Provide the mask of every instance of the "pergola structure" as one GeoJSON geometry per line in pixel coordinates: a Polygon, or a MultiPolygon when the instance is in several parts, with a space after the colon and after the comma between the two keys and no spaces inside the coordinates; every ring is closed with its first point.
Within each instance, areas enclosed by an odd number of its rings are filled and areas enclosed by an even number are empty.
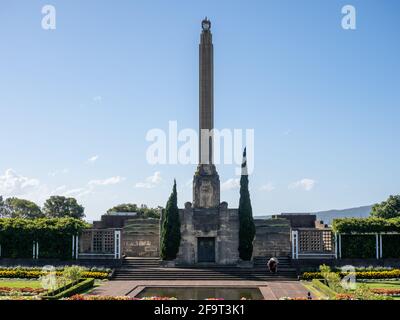
{"type": "Polygon", "coordinates": [[[342,259],[342,236],[375,236],[375,259],[383,259],[383,235],[400,235],[400,232],[380,232],[362,233],[358,232],[344,233],[334,233],[332,229],[328,228],[322,229],[300,228],[291,230],[292,259],[301,259],[305,258],[310,259],[314,258],[319,259],[321,258],[342,259]]]}

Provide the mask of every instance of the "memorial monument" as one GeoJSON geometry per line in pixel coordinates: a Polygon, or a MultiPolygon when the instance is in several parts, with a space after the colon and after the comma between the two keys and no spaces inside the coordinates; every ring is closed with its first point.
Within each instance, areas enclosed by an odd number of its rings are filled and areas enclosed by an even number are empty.
{"type": "Polygon", "coordinates": [[[228,204],[220,201],[220,179],[213,161],[213,138],[212,131],[214,127],[214,97],[213,46],[211,28],[211,23],[207,18],[202,21],[202,29],[199,48],[199,163],[193,179],[193,203],[187,202],[184,209],[180,209],[181,231],[181,244],[177,259],[177,263],[186,264],[209,263],[214,264],[236,264],[239,258],[238,252],[239,222],[238,209],[228,209],[228,204]]]}

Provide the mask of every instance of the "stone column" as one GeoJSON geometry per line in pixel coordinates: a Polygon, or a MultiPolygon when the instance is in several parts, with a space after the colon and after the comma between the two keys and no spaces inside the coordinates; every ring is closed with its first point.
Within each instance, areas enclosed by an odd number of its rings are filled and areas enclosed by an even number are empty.
{"type": "Polygon", "coordinates": [[[199,48],[199,164],[213,164],[213,138],[210,131],[214,128],[214,102],[213,81],[214,83],[213,74],[213,50],[212,35],[210,30],[211,26],[211,22],[206,18],[202,23],[202,30],[199,48]]]}
{"type": "Polygon", "coordinates": [[[213,83],[213,47],[211,30],[211,23],[207,18],[202,21],[202,30],[199,48],[199,164],[193,180],[193,208],[217,208],[220,203],[220,184],[219,177],[213,162],[213,136],[211,131],[214,127],[213,83]]]}

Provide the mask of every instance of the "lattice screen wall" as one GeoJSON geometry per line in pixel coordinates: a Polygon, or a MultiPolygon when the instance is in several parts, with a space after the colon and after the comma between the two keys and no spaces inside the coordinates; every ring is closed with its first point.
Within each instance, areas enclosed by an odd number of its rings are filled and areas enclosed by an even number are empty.
{"type": "Polygon", "coordinates": [[[83,245],[81,245],[81,253],[105,253],[109,254],[114,253],[115,241],[115,234],[114,230],[86,230],[82,233],[81,237],[83,245]]]}
{"type": "Polygon", "coordinates": [[[332,231],[328,230],[299,230],[299,252],[311,252],[309,253],[316,252],[333,252],[333,238],[332,231]]]}

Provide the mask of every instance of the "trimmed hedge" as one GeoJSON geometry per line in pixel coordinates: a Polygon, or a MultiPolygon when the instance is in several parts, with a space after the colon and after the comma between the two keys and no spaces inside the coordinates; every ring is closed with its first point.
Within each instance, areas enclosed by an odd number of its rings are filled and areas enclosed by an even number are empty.
{"type": "MultiPolygon", "coordinates": [[[[18,269],[14,270],[0,270],[0,278],[15,278],[30,279],[39,278],[44,275],[48,274],[48,272],[44,272],[37,270],[23,270],[18,269]]],[[[105,272],[86,271],[82,273],[82,277],[85,278],[106,279],[109,277],[109,273],[105,272]]],[[[58,276],[62,276],[62,272],[57,270],[56,275],[58,276]]]]}
{"type": "Polygon", "coordinates": [[[73,282],[72,282],[62,287],[52,291],[49,291],[46,296],[42,296],[42,299],[49,300],[58,300],[60,299],[69,297],[82,292],[89,289],[93,287],[95,279],[93,278],[90,278],[73,282]]]}
{"type": "Polygon", "coordinates": [[[313,288],[314,287],[319,290],[331,299],[333,299],[336,297],[337,293],[329,287],[322,282],[324,280],[314,279],[312,281],[313,288]]]}
{"type": "Polygon", "coordinates": [[[376,258],[376,240],[375,235],[342,235],[342,258],[350,258],[361,259],[376,258]]]}
{"type": "Polygon", "coordinates": [[[353,218],[333,219],[333,231],[340,233],[369,233],[392,232],[400,232],[400,218],[385,219],[381,218],[369,217],[371,218],[353,218]]]}
{"type": "Polygon", "coordinates": [[[9,218],[0,218],[0,243],[2,247],[2,257],[7,258],[32,258],[32,246],[34,241],[39,242],[39,258],[51,258],[68,259],[71,257],[72,235],[80,234],[82,230],[91,226],[82,220],[71,218],[47,218],[31,219],[9,218]]]}
{"type": "MultiPolygon", "coordinates": [[[[400,232],[400,218],[387,219],[371,217],[372,218],[352,218],[334,219],[333,224],[333,229],[335,232],[342,233],[342,258],[359,258],[363,259],[374,258],[376,257],[376,240],[374,235],[370,235],[367,233],[381,233],[400,232]]],[[[400,258],[400,235],[382,234],[383,248],[383,258],[400,258]]]]}
{"type": "Polygon", "coordinates": [[[382,235],[382,240],[383,244],[382,248],[383,250],[382,255],[383,253],[383,258],[400,258],[400,235],[382,235]]]}
{"type": "MultiPolygon", "coordinates": [[[[400,278],[400,269],[392,269],[394,270],[382,271],[356,271],[356,278],[359,279],[396,279],[400,278]]],[[[304,280],[322,279],[323,278],[320,272],[304,272],[301,277],[303,281],[304,280]]],[[[348,273],[336,272],[337,273],[342,277],[343,277],[349,274],[348,273]]]]}

